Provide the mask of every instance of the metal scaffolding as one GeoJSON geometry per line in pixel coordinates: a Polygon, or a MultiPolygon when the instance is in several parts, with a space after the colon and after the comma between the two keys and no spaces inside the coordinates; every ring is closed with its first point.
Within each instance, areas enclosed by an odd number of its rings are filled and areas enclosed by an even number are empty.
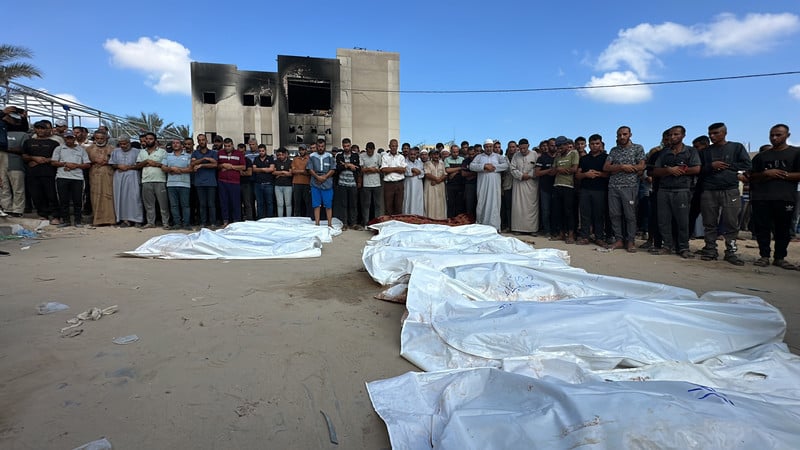
{"type": "MultiPolygon", "coordinates": [[[[143,129],[139,123],[131,121],[127,118],[100,110],[80,103],[11,81],[1,88],[5,90],[0,98],[0,106],[14,105],[26,109],[31,123],[41,119],[47,119],[53,122],[57,120],[65,120],[70,127],[79,126],[86,126],[93,129],[100,125],[108,126],[111,138],[118,138],[124,135],[133,140],[138,140],[140,134],[151,130],[143,129]],[[92,123],[94,127],[85,125],[86,121],[92,123]]],[[[159,130],[160,134],[159,139],[184,138],[170,129],[159,130]]]]}

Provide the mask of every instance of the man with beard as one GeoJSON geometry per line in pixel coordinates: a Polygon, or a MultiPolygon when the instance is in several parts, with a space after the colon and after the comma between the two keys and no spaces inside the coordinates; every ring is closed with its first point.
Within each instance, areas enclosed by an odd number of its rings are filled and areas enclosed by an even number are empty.
{"type": "Polygon", "coordinates": [[[124,228],[143,222],[142,205],[140,190],[140,174],[136,163],[139,152],[132,148],[129,136],[124,135],[118,138],[118,147],[112,151],[109,163],[114,170],[113,188],[114,192],[114,208],[117,222],[124,228]]]}
{"type": "Polygon", "coordinates": [[[575,178],[581,180],[581,186],[579,202],[580,222],[579,238],[576,243],[580,245],[586,245],[590,243],[593,228],[594,234],[594,242],[598,245],[605,246],[605,223],[607,207],[608,175],[603,169],[607,156],[602,138],[599,134],[592,134],[589,139],[589,153],[579,159],[579,171],[575,178]]]}
{"type": "Polygon", "coordinates": [[[277,217],[292,217],[292,172],[291,174],[292,161],[288,157],[288,150],[280,146],[276,152],[275,167],[273,174],[275,181],[275,185],[274,189],[275,193],[276,205],[277,217]]]}
{"type": "Polygon", "coordinates": [[[218,153],[218,184],[219,190],[220,208],[224,227],[233,222],[238,222],[242,220],[241,195],[241,189],[240,184],[241,172],[246,169],[245,157],[243,152],[234,148],[234,144],[232,138],[224,138],[222,151],[218,153]]]}
{"type": "Polygon", "coordinates": [[[555,236],[553,228],[551,209],[552,197],[552,191],[555,178],[551,171],[553,166],[555,151],[555,139],[553,138],[551,148],[549,139],[540,143],[540,154],[536,161],[535,170],[535,176],[538,180],[540,212],[540,227],[545,235],[555,236]]]}
{"type": "Polygon", "coordinates": [[[116,217],[114,211],[114,202],[113,187],[114,171],[108,163],[113,149],[108,143],[108,135],[106,131],[99,129],[93,134],[93,141],[86,150],[91,162],[91,166],[89,170],[89,183],[91,192],[90,196],[93,214],[93,226],[99,226],[112,225],[116,223],[116,217]]]}
{"type": "Polygon", "coordinates": [[[184,151],[184,143],[179,139],[172,139],[172,152],[167,154],[162,167],[162,171],[167,174],[167,180],[166,184],[168,193],[172,219],[174,223],[171,229],[178,229],[191,230],[190,222],[190,203],[189,205],[191,183],[190,176],[192,172],[191,166],[191,156],[188,152],[184,151]]]}
{"type": "Polygon", "coordinates": [[[321,207],[325,207],[328,228],[332,226],[333,178],[335,171],[336,165],[334,157],[326,151],[325,140],[320,140],[323,142],[318,142],[316,148],[316,152],[310,156],[307,165],[307,169],[312,178],[311,183],[312,206],[314,209],[314,215],[315,225],[320,226],[321,207]]]}
{"type": "Polygon", "coordinates": [[[739,267],[745,263],[737,256],[738,219],[741,207],[738,175],[738,171],[750,171],[752,164],[746,149],[741,143],[726,141],[727,129],[725,123],[714,123],[708,127],[708,135],[713,145],[700,152],[702,164],[701,175],[702,188],[701,201],[701,213],[703,218],[705,245],[700,254],[702,261],[716,260],[718,256],[717,247],[718,227],[721,221],[726,247],[724,260],[739,267]]]}
{"type": "MultiPolygon", "coordinates": [[[[502,174],[501,185],[502,189],[501,208],[501,230],[508,231],[511,225],[512,205],[512,192],[514,179],[509,169],[502,174]]],[[[510,166],[510,164],[518,148],[516,141],[508,141],[505,157],[510,166]]],[[[494,142],[494,152],[502,155],[502,149],[499,142],[494,142]]]]}
{"type": "Polygon", "coordinates": [[[357,221],[358,209],[358,195],[357,180],[360,173],[360,161],[358,152],[356,147],[355,151],[351,151],[352,144],[350,138],[344,138],[342,141],[342,151],[335,156],[337,178],[335,183],[334,196],[335,217],[339,218],[343,222],[342,229],[345,230],[349,228],[358,230],[360,227],[357,221]]]}
{"type": "Polygon", "coordinates": [[[298,146],[298,154],[293,158],[291,167],[292,179],[293,212],[295,216],[313,218],[313,210],[311,203],[310,177],[307,168],[309,157],[305,143],[298,146]]]}
{"type": "Polygon", "coordinates": [[[55,185],[55,178],[56,168],[51,165],[53,152],[60,144],[55,140],[49,138],[52,130],[49,121],[42,120],[35,123],[34,128],[35,136],[25,141],[22,147],[22,157],[27,165],[27,181],[31,198],[36,207],[38,216],[43,220],[50,220],[51,225],[58,225],[62,222],[58,217],[58,202],[55,185]]]}
{"type": "Polygon", "coordinates": [[[403,207],[403,214],[407,214],[425,216],[423,190],[423,180],[425,175],[423,163],[418,158],[419,151],[416,147],[412,149],[403,143],[404,155],[407,155],[405,173],[403,207]]]}
{"type": "Polygon", "coordinates": [[[494,152],[494,140],[486,139],[484,146],[484,152],[473,159],[469,166],[470,171],[477,172],[477,180],[476,191],[477,195],[476,222],[481,224],[493,226],[496,230],[500,231],[501,227],[500,211],[502,194],[502,187],[501,183],[502,173],[508,170],[508,162],[504,156],[494,152]]]}
{"type": "Polygon", "coordinates": [[[383,189],[381,185],[380,174],[380,168],[381,156],[375,152],[375,144],[369,141],[366,145],[366,152],[360,155],[362,178],[362,186],[360,194],[362,227],[366,227],[368,222],[374,218],[383,215],[383,189]],[[372,209],[373,213],[369,214],[372,209]]]}
{"type": "Polygon", "coordinates": [[[163,228],[169,229],[170,214],[166,184],[166,174],[161,170],[163,162],[167,155],[166,150],[157,146],[157,136],[151,132],[144,133],[143,143],[144,147],[140,150],[136,162],[141,169],[142,196],[147,222],[143,228],[154,228],[156,219],[156,201],[160,210],[163,228]]]}
{"type": "Polygon", "coordinates": [[[608,206],[615,242],[609,245],[608,249],[618,249],[625,248],[630,253],[636,252],[635,237],[637,229],[636,224],[636,209],[638,196],[639,174],[645,167],[645,154],[642,146],[631,142],[632,133],[629,126],[620,126],[617,131],[617,146],[611,149],[604,166],[603,171],[609,173],[608,206]]]}
{"type": "Polygon", "coordinates": [[[465,208],[464,205],[464,179],[461,174],[461,168],[464,158],[460,153],[460,149],[458,145],[453,144],[450,148],[450,155],[443,160],[447,174],[446,187],[447,217],[451,218],[463,213],[465,208]]]}
{"type": "Polygon", "coordinates": [[[475,144],[474,146],[468,147],[462,165],[461,175],[464,180],[464,209],[465,213],[473,217],[476,215],[477,199],[477,173],[471,170],[470,171],[470,166],[477,154],[483,150],[480,144],[475,144]]]}
{"type": "Polygon", "coordinates": [[[535,176],[536,162],[537,157],[536,153],[529,150],[529,141],[523,137],[516,146],[517,150],[511,159],[509,172],[513,178],[510,226],[513,232],[532,234],[538,232],[539,224],[538,181],[535,176]]]}
{"type": "Polygon", "coordinates": [[[578,170],[579,156],[575,149],[572,140],[562,136],[556,137],[557,152],[550,173],[555,176],[552,197],[553,205],[552,209],[554,230],[552,231],[557,235],[550,240],[564,240],[568,244],[575,244],[575,230],[576,226],[575,207],[576,196],[575,191],[575,174],[578,170]]]}
{"type": "Polygon", "coordinates": [[[194,173],[193,180],[193,185],[197,193],[200,225],[212,228],[216,223],[216,205],[217,179],[218,151],[207,148],[207,138],[204,133],[197,136],[198,146],[191,155],[191,166],[194,173]]]}
{"type": "Polygon", "coordinates": [[[389,143],[389,151],[382,154],[380,168],[384,183],[384,206],[386,215],[396,215],[403,214],[404,184],[406,169],[406,160],[404,155],[398,154],[398,141],[392,138],[389,143]]]}

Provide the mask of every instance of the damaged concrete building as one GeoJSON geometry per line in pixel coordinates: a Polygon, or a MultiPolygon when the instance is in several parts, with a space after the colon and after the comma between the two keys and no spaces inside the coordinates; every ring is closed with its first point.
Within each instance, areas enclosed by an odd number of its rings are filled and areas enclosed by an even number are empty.
{"type": "Polygon", "coordinates": [[[336,59],[278,55],[277,60],[277,72],[268,72],[239,70],[236,65],[199,62],[191,62],[192,104],[192,117],[194,134],[205,133],[211,139],[217,135],[232,138],[235,143],[248,142],[251,137],[266,145],[270,154],[281,145],[294,153],[300,144],[313,142],[324,136],[329,149],[340,144],[342,138],[348,137],[361,146],[371,140],[378,147],[386,147],[390,139],[399,137],[399,53],[356,49],[337,49],[336,59]]]}

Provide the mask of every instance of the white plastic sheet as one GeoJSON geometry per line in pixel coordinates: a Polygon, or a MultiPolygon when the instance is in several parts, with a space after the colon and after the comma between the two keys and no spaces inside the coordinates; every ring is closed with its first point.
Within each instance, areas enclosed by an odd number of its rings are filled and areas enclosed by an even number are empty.
{"type": "Polygon", "coordinates": [[[796,449],[800,430],[800,410],[797,404],[775,407],[766,402],[701,385],[680,381],[566,383],[555,379],[541,380],[488,368],[428,373],[410,373],[390,379],[369,383],[367,387],[375,409],[388,426],[392,447],[396,449],[442,448],[447,449],[569,449],[580,448],[613,449],[682,449],[691,448],[714,449],[796,449]]]}
{"type": "Polygon", "coordinates": [[[566,252],[554,249],[538,250],[518,239],[499,235],[493,227],[475,224],[454,227],[436,224],[414,225],[396,221],[389,221],[370,226],[380,233],[367,242],[362,254],[362,260],[367,271],[376,282],[385,285],[396,283],[411,272],[411,260],[434,261],[453,255],[483,254],[495,261],[501,261],[500,257],[515,260],[538,260],[544,263],[567,268],[568,256],[566,252]]]}
{"type": "MultiPolygon", "coordinates": [[[[475,251],[466,246],[447,253],[448,231],[440,228],[429,237],[412,225],[394,226],[389,222],[365,250],[364,264],[377,281],[407,278],[407,316],[401,332],[401,354],[422,369],[436,372],[401,376],[367,384],[373,405],[388,427],[393,448],[746,448],[796,448],[800,429],[800,361],[782,342],[786,324],[779,311],[758,297],[729,292],[710,292],[699,297],[692,291],[667,285],[592,274],[568,266],[568,258],[543,258],[547,251],[475,251]]],[[[453,242],[480,241],[491,234],[475,228],[453,242]]]]}
{"type": "Polygon", "coordinates": [[[170,233],[152,238],[134,250],[125,252],[124,255],[148,258],[175,259],[263,259],[320,257],[323,243],[332,242],[332,237],[341,233],[341,222],[335,219],[333,227],[317,226],[308,218],[301,217],[264,218],[258,221],[237,222],[217,231],[202,229],[198,232],[186,234],[180,233],[170,233]]]}

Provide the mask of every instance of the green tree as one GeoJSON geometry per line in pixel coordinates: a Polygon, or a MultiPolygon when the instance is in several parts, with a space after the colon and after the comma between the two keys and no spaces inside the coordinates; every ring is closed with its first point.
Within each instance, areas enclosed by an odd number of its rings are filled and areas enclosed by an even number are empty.
{"type": "Polygon", "coordinates": [[[24,47],[7,44],[0,44],[0,84],[4,85],[6,101],[8,101],[10,93],[9,82],[17,78],[42,78],[42,73],[38,68],[30,63],[17,61],[21,59],[29,59],[33,57],[32,51],[24,47]]]}
{"type": "Polygon", "coordinates": [[[190,125],[173,125],[173,126],[165,130],[165,134],[170,134],[178,136],[184,138],[193,137],[190,129],[190,125]]]}
{"type": "Polygon", "coordinates": [[[141,112],[139,116],[127,115],[125,118],[130,124],[138,127],[140,133],[148,132],[152,132],[160,137],[164,135],[164,131],[174,126],[175,125],[171,122],[165,125],[164,120],[156,113],[149,113],[141,112]]]}

